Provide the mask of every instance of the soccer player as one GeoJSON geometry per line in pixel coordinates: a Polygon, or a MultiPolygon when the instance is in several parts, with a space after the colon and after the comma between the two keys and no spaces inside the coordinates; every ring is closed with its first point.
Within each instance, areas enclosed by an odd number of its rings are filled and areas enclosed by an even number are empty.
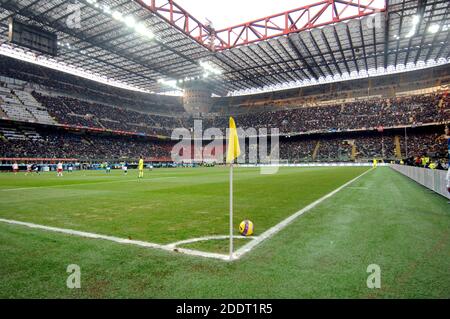
{"type": "Polygon", "coordinates": [[[25,175],[27,175],[31,173],[32,171],[32,164],[27,164],[26,173],[25,175]]]}
{"type": "Polygon", "coordinates": [[[40,174],[39,171],[39,166],[37,164],[33,164],[32,166],[33,170],[36,174],[40,174]]]}
{"type": "Polygon", "coordinates": [[[63,166],[62,162],[59,162],[57,165],[57,175],[58,177],[62,177],[63,175],[63,166]]]}
{"type": "Polygon", "coordinates": [[[124,173],[124,175],[127,175],[128,173],[128,164],[126,163],[124,163],[122,167],[122,169],[124,173]]]}
{"type": "Polygon", "coordinates": [[[144,161],[142,156],[141,155],[138,166],[139,172],[139,177],[137,178],[143,178],[144,176],[144,161]]]}
{"type": "Polygon", "coordinates": [[[14,162],[12,166],[14,174],[16,175],[18,173],[19,169],[18,163],[16,162],[14,162]]]}
{"type": "Polygon", "coordinates": [[[378,163],[377,159],[373,159],[373,168],[377,168],[378,163]]]}

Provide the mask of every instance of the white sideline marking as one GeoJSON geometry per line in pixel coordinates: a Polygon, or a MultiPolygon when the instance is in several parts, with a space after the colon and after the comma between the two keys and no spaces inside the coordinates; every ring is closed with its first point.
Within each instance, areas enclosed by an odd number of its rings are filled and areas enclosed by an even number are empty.
{"type": "Polygon", "coordinates": [[[147,242],[116,237],[74,230],[54,227],[47,226],[25,222],[18,221],[5,219],[0,218],[0,222],[16,225],[25,226],[31,228],[67,234],[86,238],[107,240],[121,244],[126,244],[138,246],[163,250],[173,252],[177,252],[190,255],[225,260],[229,259],[229,256],[221,254],[204,252],[194,250],[178,248],[172,244],[164,245],[147,242]]]}
{"type": "Polygon", "coordinates": [[[271,237],[290,224],[297,218],[313,208],[363,176],[373,170],[372,168],[324,196],[295,213],[257,237],[251,237],[233,236],[233,238],[245,239],[246,238],[253,240],[242,247],[235,252],[231,261],[229,255],[205,252],[177,247],[178,245],[209,240],[226,239],[230,236],[213,236],[190,239],[164,245],[159,244],[116,237],[68,229],[47,226],[25,222],[0,218],[0,222],[16,225],[25,226],[31,228],[67,234],[86,238],[107,240],[121,244],[126,244],[157,249],[189,255],[201,257],[217,259],[229,262],[237,260],[252,250],[263,241],[271,237]]]}
{"type": "Polygon", "coordinates": [[[135,179],[129,180],[119,180],[102,182],[86,183],[63,184],[62,185],[42,186],[31,187],[23,188],[0,189],[0,191],[6,192],[13,191],[29,190],[36,189],[58,188],[61,187],[80,186],[103,184],[121,183],[132,182],[148,182],[156,180],[167,179],[174,179],[177,177],[160,177],[158,178],[154,178],[139,180],[133,180],[135,179]]]}
{"type": "Polygon", "coordinates": [[[271,237],[290,224],[297,218],[318,205],[327,199],[331,197],[366,174],[373,170],[373,168],[366,171],[360,175],[346,183],[341,186],[333,191],[322,197],[285,219],[283,221],[269,229],[259,236],[254,240],[238,249],[233,255],[233,259],[239,259],[254,248],[263,241],[271,237]]]}

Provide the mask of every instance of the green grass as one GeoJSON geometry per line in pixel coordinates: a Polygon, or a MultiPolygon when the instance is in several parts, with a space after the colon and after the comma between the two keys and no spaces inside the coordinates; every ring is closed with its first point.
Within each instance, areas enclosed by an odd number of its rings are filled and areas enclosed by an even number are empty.
{"type": "MultiPolygon", "coordinates": [[[[146,179],[138,180],[134,171],[125,177],[118,170],[108,175],[103,172],[78,172],[59,178],[52,174],[45,174],[41,176],[9,175],[0,175],[0,218],[12,219],[46,225],[85,231],[164,244],[199,237],[215,235],[225,235],[229,233],[229,202],[228,169],[216,168],[200,169],[158,170],[146,173],[146,179]]],[[[296,169],[281,169],[277,175],[260,175],[258,169],[237,169],[235,176],[235,207],[236,233],[238,223],[242,220],[248,218],[254,222],[259,233],[269,228],[306,205],[322,196],[363,172],[366,168],[316,168],[296,169]]]]}
{"type": "MultiPolygon", "coordinates": [[[[367,174],[292,223],[280,233],[263,243],[239,261],[229,263],[149,249],[69,236],[0,223],[0,297],[66,298],[223,298],[392,298],[450,298],[450,212],[447,200],[431,192],[388,168],[380,168],[367,174]],[[74,291],[66,288],[66,266],[77,263],[82,269],[82,288],[74,291]],[[382,289],[370,290],[366,285],[368,264],[379,264],[382,272],[382,289]]],[[[154,170],[144,181],[136,181],[132,172],[125,178],[117,173],[107,176],[98,173],[76,174],[59,179],[51,175],[35,176],[0,175],[0,217],[62,227],[164,243],[209,235],[227,234],[227,171],[223,169],[154,170]],[[39,188],[10,191],[5,189],[40,187],[39,188]]],[[[257,235],[306,205],[363,172],[363,168],[287,168],[272,176],[262,176],[254,169],[236,169],[236,222],[248,217],[255,222],[257,235]]],[[[197,248],[222,251],[225,243],[197,243],[197,248]]]]}

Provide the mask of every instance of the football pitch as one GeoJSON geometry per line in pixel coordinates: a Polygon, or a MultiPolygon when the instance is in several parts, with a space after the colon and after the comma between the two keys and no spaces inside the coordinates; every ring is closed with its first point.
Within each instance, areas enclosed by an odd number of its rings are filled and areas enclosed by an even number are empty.
{"type": "Polygon", "coordinates": [[[450,294],[450,212],[448,201],[386,167],[371,170],[363,167],[310,167],[306,168],[283,168],[275,175],[261,175],[258,168],[236,168],[234,182],[234,214],[235,236],[239,237],[238,228],[240,220],[249,219],[255,224],[255,238],[234,240],[238,251],[312,203],[318,203],[253,248],[239,259],[232,262],[200,256],[226,255],[228,250],[229,217],[228,204],[228,170],[223,168],[165,169],[146,171],[144,179],[138,180],[136,171],[130,171],[126,177],[122,172],[86,171],[67,173],[60,179],[53,173],[27,175],[0,174],[0,244],[0,297],[21,297],[44,298],[60,297],[117,298],[323,298],[345,297],[366,298],[393,297],[416,298],[427,297],[448,298],[450,294]],[[80,265],[82,275],[82,288],[71,290],[66,287],[66,267],[71,264],[80,265]],[[374,290],[367,288],[367,266],[378,264],[382,272],[382,288],[374,290]],[[53,231],[45,227],[105,236],[95,239],[53,231]],[[42,229],[4,222],[15,221],[38,225],[42,229]],[[201,252],[188,255],[182,251],[201,252]]]}

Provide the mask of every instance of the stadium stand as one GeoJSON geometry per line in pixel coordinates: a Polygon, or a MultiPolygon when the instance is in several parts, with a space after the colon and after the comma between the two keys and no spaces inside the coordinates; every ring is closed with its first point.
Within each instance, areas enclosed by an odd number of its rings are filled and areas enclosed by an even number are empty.
{"type": "Polygon", "coordinates": [[[177,97],[158,95],[152,95],[113,87],[90,80],[54,70],[38,66],[27,62],[21,61],[8,57],[2,56],[0,59],[0,75],[34,84],[36,87],[51,91],[62,92],[85,99],[105,103],[116,106],[126,105],[127,108],[143,111],[151,110],[162,113],[171,114],[177,113],[181,114],[184,112],[181,99],[177,97]]]}
{"type": "Polygon", "coordinates": [[[0,89],[0,95],[1,101],[0,107],[6,116],[8,118],[12,120],[30,122],[35,122],[36,118],[26,109],[22,103],[12,91],[6,88],[2,87],[0,89]]]}
{"type": "MultiPolygon", "coordinates": [[[[136,159],[141,155],[158,160],[170,161],[170,153],[174,143],[169,141],[164,142],[145,138],[75,132],[58,129],[41,129],[1,124],[0,133],[6,139],[0,139],[0,157],[4,158],[13,157],[66,158],[77,158],[85,160],[99,160],[136,159]]],[[[391,160],[398,160],[406,157],[405,151],[405,137],[397,135],[387,135],[368,133],[354,133],[353,135],[333,136],[302,136],[280,139],[280,157],[293,163],[318,161],[322,162],[345,161],[366,161],[376,158],[391,160]],[[395,145],[394,141],[396,136],[400,139],[402,154],[395,154],[395,145]]],[[[446,155],[446,147],[437,140],[438,134],[430,132],[414,132],[408,135],[408,157],[418,157],[428,154],[437,159],[444,159],[446,155]]],[[[247,146],[246,155],[249,159],[249,151],[247,146]]]]}
{"type": "Polygon", "coordinates": [[[129,137],[117,136],[105,136],[68,132],[63,130],[47,129],[40,129],[36,130],[26,127],[20,128],[4,125],[0,125],[0,134],[6,138],[0,140],[0,157],[5,158],[76,158],[82,160],[94,161],[126,159],[135,159],[142,155],[157,160],[167,160],[170,155],[171,144],[146,140],[147,139],[130,139],[129,137]]]}
{"type": "Polygon", "coordinates": [[[295,139],[296,138],[281,139],[280,148],[281,159],[286,159],[292,162],[307,162],[318,161],[325,162],[342,161],[369,160],[375,158],[390,160],[399,160],[403,158],[420,156],[427,154],[438,159],[446,159],[446,145],[438,141],[439,133],[421,132],[415,132],[407,136],[408,150],[408,154],[406,154],[406,140],[405,136],[399,135],[380,135],[376,136],[370,133],[359,133],[356,135],[337,137],[328,137],[324,136],[320,137],[295,139]],[[395,137],[399,138],[401,146],[401,153],[396,155],[395,146],[395,137]]]}
{"type": "MultiPolygon", "coordinates": [[[[263,94],[264,103],[263,107],[254,107],[262,96],[228,98],[229,109],[202,117],[190,116],[175,106],[179,101],[172,97],[157,98],[151,95],[114,88],[88,80],[12,59],[3,56],[0,60],[0,75],[24,81],[21,85],[6,83],[0,84],[0,117],[4,120],[41,124],[46,126],[23,127],[6,122],[1,125],[0,157],[22,157],[71,158],[108,160],[143,156],[170,160],[171,143],[149,138],[149,136],[170,136],[174,128],[187,128],[192,132],[195,119],[202,119],[203,129],[214,127],[225,129],[228,125],[228,114],[233,111],[238,126],[244,128],[279,128],[283,136],[280,141],[281,159],[293,162],[318,161],[365,161],[374,158],[397,160],[408,157],[413,164],[414,158],[429,154],[438,159],[445,157],[442,145],[436,142],[441,123],[450,122],[450,109],[444,90],[422,90],[390,95],[374,95],[360,99],[357,86],[353,98],[341,99],[337,92],[328,94],[319,101],[314,97],[318,89],[310,89],[311,97],[293,98],[287,93],[273,93],[270,98],[263,94]],[[399,131],[404,127],[433,126],[428,132],[413,130],[407,138],[399,131]],[[67,130],[55,129],[62,124],[67,130]],[[168,115],[167,110],[178,110],[168,115]],[[108,132],[100,135],[97,131],[108,132]],[[165,107],[165,112],[157,112],[165,107]],[[148,137],[136,137],[144,134],[148,137]]],[[[219,98],[220,103],[225,103],[223,98],[219,98]]],[[[378,92],[375,86],[372,91],[378,92]]]]}
{"type": "Polygon", "coordinates": [[[25,106],[26,110],[30,112],[37,122],[43,124],[56,124],[55,120],[51,117],[47,110],[28,92],[19,90],[15,90],[13,93],[21,103],[25,106]]]}
{"type": "MultiPolygon", "coordinates": [[[[295,109],[270,112],[262,112],[242,115],[238,115],[236,119],[242,128],[279,128],[282,133],[295,133],[321,131],[341,131],[355,129],[371,129],[381,127],[392,127],[402,125],[414,125],[426,123],[439,123],[450,119],[448,103],[438,109],[439,95],[429,94],[416,96],[388,99],[375,99],[351,103],[312,107],[299,107],[295,109]]],[[[176,118],[146,114],[124,109],[94,103],[90,103],[67,97],[50,97],[34,92],[34,97],[47,107],[49,111],[60,123],[64,124],[103,128],[133,132],[144,132],[150,134],[170,135],[170,131],[177,127],[184,127],[193,128],[193,118],[176,118]]],[[[211,127],[226,128],[228,118],[223,116],[210,120],[204,120],[204,127],[211,127]]]]}
{"type": "Polygon", "coordinates": [[[43,124],[56,124],[55,120],[51,117],[45,108],[39,103],[38,103],[30,93],[20,90],[13,90],[2,86],[0,89],[0,106],[1,110],[0,117],[13,120],[27,122],[35,122],[43,124]]]}

